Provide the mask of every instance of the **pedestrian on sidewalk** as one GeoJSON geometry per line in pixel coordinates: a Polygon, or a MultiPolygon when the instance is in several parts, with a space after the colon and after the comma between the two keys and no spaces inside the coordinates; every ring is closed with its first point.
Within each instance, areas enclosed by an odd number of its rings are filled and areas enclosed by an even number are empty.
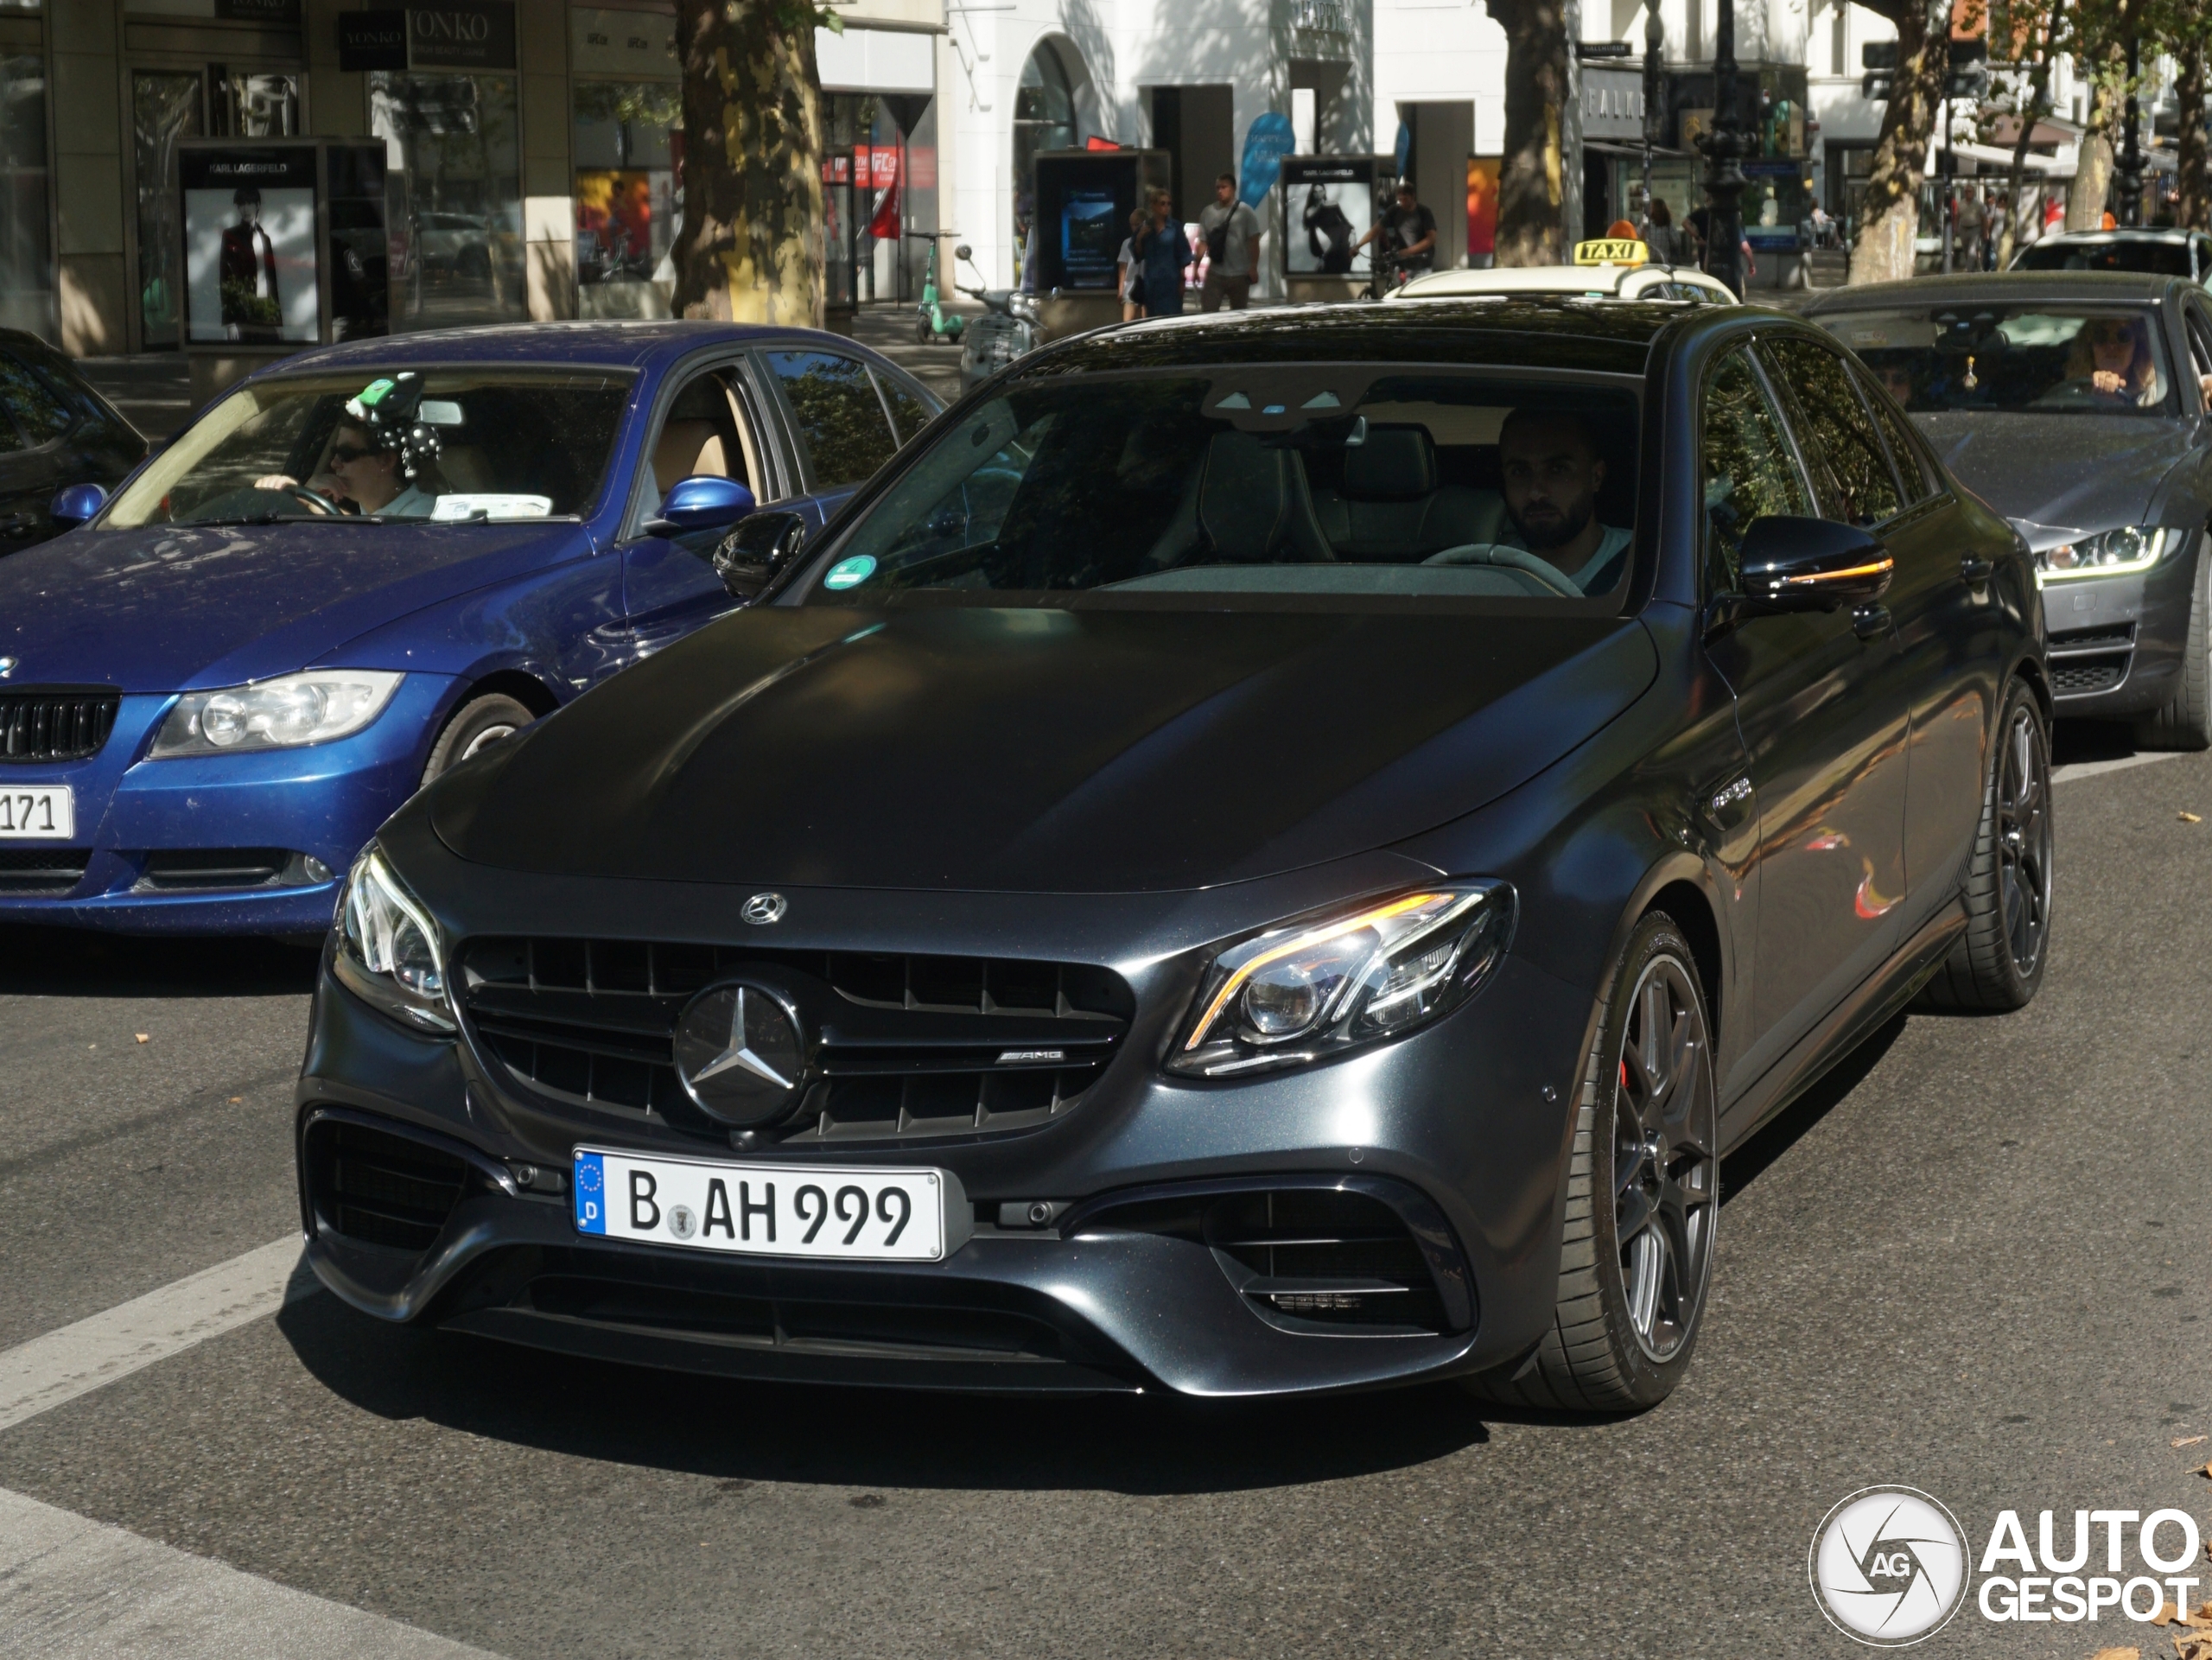
{"type": "Polygon", "coordinates": [[[1246,309],[1257,269],[1260,229],[1254,210],[1238,198],[1235,175],[1224,171],[1216,181],[1215,200],[1203,210],[1198,222],[1210,260],[1201,290],[1201,312],[1211,314],[1219,309],[1224,299],[1231,310],[1246,309]]]}
{"type": "Polygon", "coordinates": [[[1146,315],[1153,317],[1180,315],[1183,310],[1185,273],[1196,258],[1181,223],[1173,217],[1169,193],[1163,188],[1154,188],[1149,197],[1150,219],[1135,249],[1142,268],[1143,301],[1146,315]]]}
{"type": "Polygon", "coordinates": [[[1664,198],[1654,195],[1649,207],[1649,219],[1644,236],[1650,260],[1654,263],[1669,265],[1687,262],[1687,252],[1681,233],[1674,225],[1670,210],[1664,198]]]}
{"type": "Polygon", "coordinates": [[[1144,316],[1141,263],[1136,250],[1147,226],[1144,212],[1141,209],[1131,212],[1128,222],[1129,235],[1124,239],[1118,254],[1119,290],[1122,303],[1122,320],[1128,322],[1144,316]]]}

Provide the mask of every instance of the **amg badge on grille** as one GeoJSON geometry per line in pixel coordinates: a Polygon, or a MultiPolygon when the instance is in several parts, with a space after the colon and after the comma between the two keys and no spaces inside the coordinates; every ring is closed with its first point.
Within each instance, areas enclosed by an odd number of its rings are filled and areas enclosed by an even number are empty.
{"type": "Polygon", "coordinates": [[[804,1081],[805,1045],[797,1014],[772,993],[754,984],[725,983],[702,990],[683,1009],[673,1034],[673,1059],[685,1091],[703,1111],[721,1123],[734,1126],[762,1125],[772,1121],[793,1105],[804,1081]]]}

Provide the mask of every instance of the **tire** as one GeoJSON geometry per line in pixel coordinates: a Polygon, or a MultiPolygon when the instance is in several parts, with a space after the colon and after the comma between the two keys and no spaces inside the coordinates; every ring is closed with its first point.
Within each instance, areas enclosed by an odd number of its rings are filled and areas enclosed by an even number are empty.
{"type": "Polygon", "coordinates": [[[2208,639],[2208,613],[2212,611],[2212,551],[2200,548],[2197,571],[2193,583],[2182,671],[2173,697],[2163,708],[2138,718],[2134,733],[2139,747],[2160,750],[2202,751],[2212,747],[2212,639],[2208,639]]]}
{"type": "Polygon", "coordinates": [[[1967,929],[1920,995],[1923,1006],[1945,1010],[2001,1012],[2024,1008],[2038,990],[2047,960],[2052,884],[2052,832],[2048,729],[2039,701],[2026,683],[2015,679],[2007,693],[1963,887],[1967,929]]]}
{"type": "Polygon", "coordinates": [[[488,694],[468,700],[450,718],[434,745],[424,769],[422,782],[425,786],[454,766],[529,725],[535,718],[533,712],[515,698],[501,694],[488,694]]]}
{"type": "Polygon", "coordinates": [[[1713,1231],[1719,1212],[1719,1122],[1706,1003],[1692,949],[1671,918],[1656,911],[1639,922],[1617,968],[1585,1073],[1573,1136],[1555,1307],[1551,1326],[1517,1379],[1497,1372],[1471,1381],[1473,1391],[1495,1403],[1603,1414],[1644,1409],[1662,1402],[1685,1375],[1694,1349],[1712,1276],[1713,1231]],[[1647,1060],[1646,1032],[1661,1025],[1671,1034],[1668,1048],[1647,1060]]]}

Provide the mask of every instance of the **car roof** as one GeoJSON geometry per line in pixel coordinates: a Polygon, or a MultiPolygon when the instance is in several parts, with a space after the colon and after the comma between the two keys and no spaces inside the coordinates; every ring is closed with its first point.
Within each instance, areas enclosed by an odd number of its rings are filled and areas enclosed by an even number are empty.
{"type": "Polygon", "coordinates": [[[1655,263],[1637,264],[1567,265],[1453,270],[1425,274],[1390,295],[1390,299],[1426,299],[1445,296],[1501,293],[1618,294],[1630,278],[1655,273],[1660,281],[1687,280],[1701,286],[1721,286],[1701,272],[1655,263]]]}
{"type": "Polygon", "coordinates": [[[847,338],[798,328],[695,320],[625,321],[606,320],[482,326],[379,336],[303,351],[262,371],[262,375],[317,372],[340,369],[456,364],[572,365],[637,368],[721,343],[734,345],[809,336],[882,365],[880,355],[847,338]]]}
{"type": "Polygon", "coordinates": [[[2152,242],[2169,245],[2182,244],[2192,236],[2202,238],[2208,233],[2177,227],[2125,227],[2108,230],[2068,232],[2050,234],[2024,245],[2022,251],[2057,242],[2070,245],[2100,245],[2126,242],[2152,242]]]}
{"type": "Polygon", "coordinates": [[[1806,315],[1916,304],[2050,298],[2081,302],[2145,302],[2162,300],[2173,287],[2192,288],[2188,278],[2159,273],[2050,270],[2010,270],[1999,273],[1975,273],[1922,277],[1858,286],[1822,296],[1806,308],[1806,315]]]}
{"type": "MultiPolygon", "coordinates": [[[[1147,321],[1094,330],[1020,360],[1016,374],[1089,373],[1205,363],[1370,362],[1563,368],[1642,376],[1656,335],[1686,318],[1683,306],[1631,301],[1598,306],[1569,299],[1535,295],[1485,300],[1440,298],[1414,306],[1353,304],[1294,306],[1147,321]]],[[[1688,313],[1709,317],[1720,312],[1717,307],[1688,313]]]]}

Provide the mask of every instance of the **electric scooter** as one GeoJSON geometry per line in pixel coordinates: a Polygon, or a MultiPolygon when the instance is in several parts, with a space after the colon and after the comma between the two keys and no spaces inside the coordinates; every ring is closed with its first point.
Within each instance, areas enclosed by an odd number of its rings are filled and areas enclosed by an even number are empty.
{"type": "Polygon", "coordinates": [[[930,244],[921,297],[917,308],[916,342],[925,345],[938,340],[957,344],[963,336],[967,319],[944,309],[940,302],[938,273],[939,233],[906,232],[906,236],[925,239],[930,244]]]}
{"type": "MultiPolygon", "coordinates": [[[[1034,296],[1014,289],[995,289],[955,283],[959,291],[982,301],[988,315],[976,320],[963,339],[960,368],[961,390],[963,394],[1009,363],[1035,348],[1039,317],[1034,296]]],[[[981,283],[982,273],[973,266],[971,248],[963,243],[954,250],[957,259],[969,262],[981,283]]]]}

